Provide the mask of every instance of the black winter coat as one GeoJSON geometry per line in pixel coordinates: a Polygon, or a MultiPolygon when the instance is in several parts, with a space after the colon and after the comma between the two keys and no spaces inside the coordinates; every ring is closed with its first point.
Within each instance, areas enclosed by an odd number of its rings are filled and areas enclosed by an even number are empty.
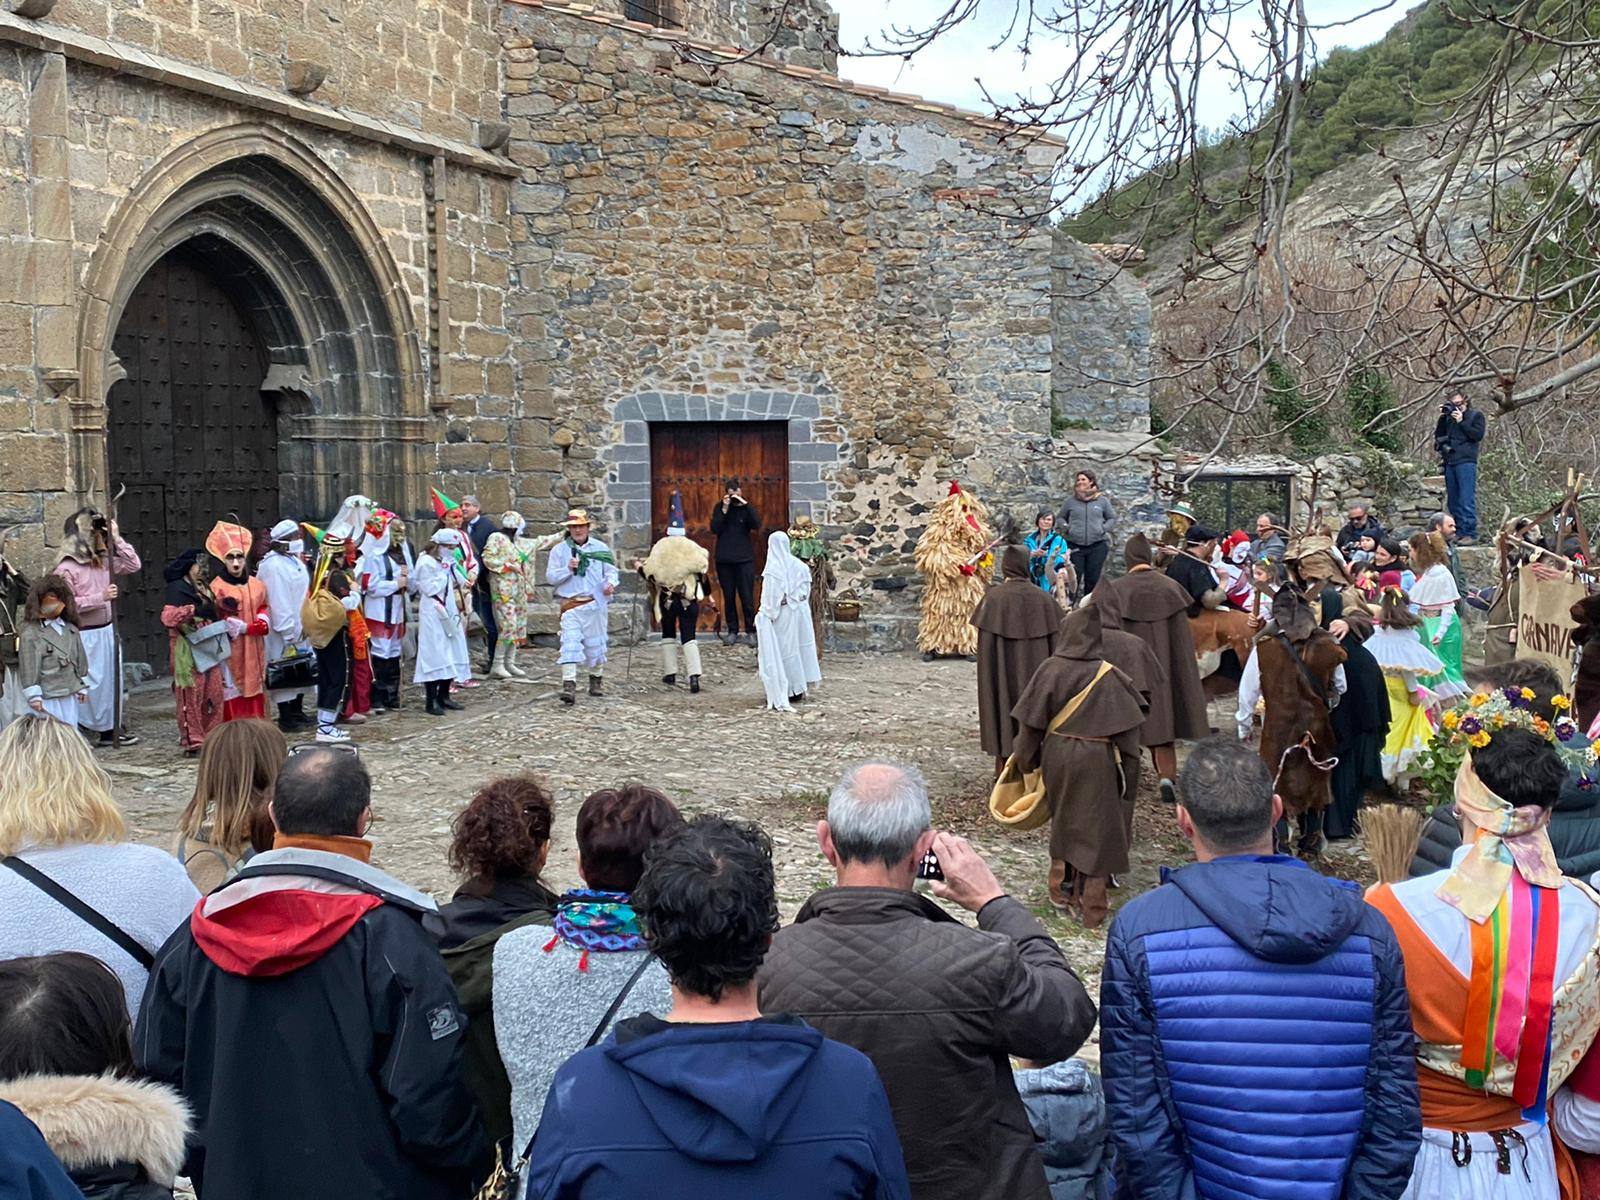
{"type": "Polygon", "coordinates": [[[186,1166],[200,1200],[457,1200],[470,1193],[471,1168],[489,1152],[476,1110],[460,1076],[464,1019],[442,960],[419,920],[433,902],[363,863],[327,851],[279,849],[258,855],[166,942],[153,967],[134,1037],[136,1066],[149,1077],[179,1088],[197,1119],[186,1166]],[[229,892],[240,887],[257,893],[229,904],[229,892]],[[316,889],[331,882],[343,887],[332,893],[316,889]]]}
{"type": "Polygon", "coordinates": [[[488,887],[475,880],[469,881],[456,891],[452,900],[441,906],[436,914],[428,914],[423,917],[423,927],[436,941],[441,951],[452,949],[528,915],[537,914],[546,921],[553,917],[560,897],[532,875],[496,880],[488,887]]]}
{"type": "MultiPolygon", "coordinates": [[[[1600,870],[1600,787],[1582,788],[1570,777],[1561,792],[1548,826],[1548,831],[1558,863],[1564,875],[1586,879],[1600,870]]],[[[1459,825],[1451,813],[1452,802],[1446,801],[1434,808],[1425,824],[1417,852],[1408,872],[1412,878],[1448,868],[1454,851],[1461,845],[1459,825]]]]}
{"type": "Polygon", "coordinates": [[[872,1059],[889,1097],[915,1200],[1050,1200],[1043,1164],[1007,1056],[1054,1062],[1074,1054],[1094,1026],[1095,1006],[1038,920],[1013,897],[999,897],[982,908],[975,931],[923,897],[893,888],[829,888],[809,898],[792,926],[778,931],[758,978],[762,1011],[797,1015],[828,1037],[854,1047],[872,1059]]]}
{"type": "Polygon", "coordinates": [[[1434,433],[1434,445],[1445,466],[1465,463],[1474,463],[1478,461],[1481,442],[1486,432],[1486,419],[1484,414],[1474,409],[1468,409],[1459,422],[1447,415],[1440,415],[1434,433]]]}
{"type": "Polygon", "coordinates": [[[738,563],[753,562],[755,557],[752,539],[759,534],[762,527],[760,516],[752,504],[731,502],[724,513],[720,499],[713,508],[709,523],[711,531],[717,538],[714,557],[716,562],[738,563]]]}

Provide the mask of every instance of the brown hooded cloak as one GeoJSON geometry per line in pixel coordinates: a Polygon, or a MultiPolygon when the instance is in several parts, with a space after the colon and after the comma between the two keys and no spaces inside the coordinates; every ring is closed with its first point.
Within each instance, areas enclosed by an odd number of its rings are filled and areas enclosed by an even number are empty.
{"type": "Polygon", "coordinates": [[[1144,641],[1156,658],[1166,678],[1167,686],[1154,686],[1150,696],[1150,710],[1140,738],[1144,746],[1164,746],[1178,739],[1196,739],[1210,735],[1210,723],[1187,615],[1191,597],[1181,584],[1153,568],[1153,550],[1143,534],[1134,534],[1124,550],[1128,574],[1102,584],[1119,602],[1123,629],[1144,641]]]}
{"type": "Polygon", "coordinates": [[[1318,769],[1311,759],[1327,764],[1335,755],[1336,739],[1327,698],[1332,695],[1334,674],[1348,656],[1336,640],[1317,625],[1308,601],[1287,586],[1274,597],[1273,620],[1257,637],[1255,652],[1259,661],[1264,712],[1260,752],[1289,816],[1296,817],[1308,811],[1325,808],[1330,802],[1331,769],[1318,769]],[[1308,732],[1312,739],[1310,755],[1297,749],[1308,732]],[[1296,664],[1296,654],[1307,670],[1303,673],[1296,664]],[[1315,689],[1306,674],[1316,681],[1315,689]]]}
{"type": "Polygon", "coordinates": [[[1148,704],[1153,693],[1166,687],[1168,678],[1162,665],[1145,641],[1136,635],[1123,630],[1123,600],[1120,591],[1110,587],[1108,581],[1099,585],[1091,595],[1091,607],[1101,617],[1102,657],[1128,675],[1135,688],[1148,704]]]}
{"type": "Polygon", "coordinates": [[[1053,598],[1030,579],[1027,550],[1017,545],[1005,549],[1001,562],[1003,581],[986,592],[972,615],[971,623],[978,631],[978,698],[981,741],[984,751],[1001,758],[1011,755],[1016,726],[1010,712],[1040,664],[1046,660],[1054,649],[1061,618],[1059,609],[1053,598]]]}
{"type": "Polygon", "coordinates": [[[1052,734],[1045,731],[1068,702],[1091,685],[1103,662],[1100,617],[1082,608],[1064,619],[1056,651],[1039,668],[1012,712],[1018,723],[1014,752],[1023,770],[1042,769],[1046,798],[1052,813],[1050,855],[1088,877],[1127,872],[1140,754],[1138,731],[1145,718],[1144,703],[1128,676],[1115,668],[1102,677],[1073,715],[1052,734]]]}

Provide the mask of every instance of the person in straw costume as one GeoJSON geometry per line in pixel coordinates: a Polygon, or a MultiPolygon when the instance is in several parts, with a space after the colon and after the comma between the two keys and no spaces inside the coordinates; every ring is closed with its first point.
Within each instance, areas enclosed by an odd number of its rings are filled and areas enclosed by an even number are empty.
{"type": "Polygon", "coordinates": [[[1098,928],[1108,913],[1107,889],[1110,875],[1127,872],[1140,764],[1139,730],[1146,715],[1146,703],[1130,679],[1103,658],[1100,614],[1081,608],[1062,620],[1054,654],[1040,666],[1012,711],[1018,727],[1013,752],[1021,771],[1041,770],[1051,813],[1049,899],[1058,909],[1075,913],[1087,928],[1098,928]],[[1051,730],[1052,723],[1074,701],[1077,705],[1063,723],[1051,730]]]}
{"type": "Polygon", "coordinates": [[[977,631],[969,621],[990,580],[993,557],[987,553],[993,539],[987,521],[987,511],[977,498],[952,481],[947,496],[935,506],[916,545],[914,558],[923,579],[918,645],[926,661],[938,657],[973,656],[977,651],[977,631]]]}
{"type": "MultiPolygon", "coordinates": [[[[1455,779],[1454,794],[1464,844],[1443,871],[1372,888],[1367,900],[1388,918],[1402,949],[1416,1043],[1424,1134],[1404,1199],[1578,1200],[1580,1187],[1569,1153],[1551,1133],[1552,1098],[1579,1066],[1600,1032],[1600,899],[1585,883],[1561,876],[1545,826],[1568,773],[1557,751],[1535,731],[1504,727],[1470,749],[1455,779]]],[[[1554,1106],[1558,1129],[1565,1114],[1554,1106]]]]}
{"type": "Polygon", "coordinates": [[[1012,751],[1017,726],[1011,712],[1038,668],[1053,653],[1062,616],[1053,598],[1034,583],[1029,572],[1029,551],[1021,545],[1010,545],[1001,555],[1002,582],[985,593],[971,617],[972,624],[978,631],[978,658],[977,677],[980,739],[984,750],[995,757],[997,776],[1012,751]]]}

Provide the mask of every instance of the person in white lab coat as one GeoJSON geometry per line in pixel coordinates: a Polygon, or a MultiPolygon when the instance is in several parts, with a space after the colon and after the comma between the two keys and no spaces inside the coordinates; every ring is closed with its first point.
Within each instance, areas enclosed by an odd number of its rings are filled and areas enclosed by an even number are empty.
{"type": "MultiPolygon", "coordinates": [[[[292,653],[310,655],[314,652],[304,634],[301,610],[309,592],[310,574],[304,560],[304,542],[299,524],[290,519],[283,519],[270,529],[268,551],[257,566],[257,577],[266,588],[268,599],[268,626],[264,648],[266,662],[271,663],[292,653]]],[[[314,721],[303,709],[305,696],[315,688],[315,674],[305,687],[268,690],[268,699],[276,705],[280,729],[287,733],[309,727],[314,721]]]]}
{"type": "Polygon", "coordinates": [[[413,681],[425,687],[427,714],[441,717],[449,710],[459,710],[464,707],[450,697],[450,684],[457,676],[461,659],[465,652],[466,626],[455,567],[455,557],[464,535],[447,527],[433,534],[428,551],[418,560],[410,585],[419,597],[417,654],[413,681]]]}

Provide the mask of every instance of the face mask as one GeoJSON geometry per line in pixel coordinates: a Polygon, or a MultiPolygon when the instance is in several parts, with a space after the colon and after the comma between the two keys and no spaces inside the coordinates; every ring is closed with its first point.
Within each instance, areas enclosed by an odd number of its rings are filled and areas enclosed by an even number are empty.
{"type": "Polygon", "coordinates": [[[58,600],[50,600],[40,603],[40,614],[47,620],[59,617],[64,611],[64,604],[58,600]]]}
{"type": "Polygon", "coordinates": [[[304,553],[305,545],[303,539],[297,539],[288,543],[288,554],[295,556],[299,556],[304,553]]]}

